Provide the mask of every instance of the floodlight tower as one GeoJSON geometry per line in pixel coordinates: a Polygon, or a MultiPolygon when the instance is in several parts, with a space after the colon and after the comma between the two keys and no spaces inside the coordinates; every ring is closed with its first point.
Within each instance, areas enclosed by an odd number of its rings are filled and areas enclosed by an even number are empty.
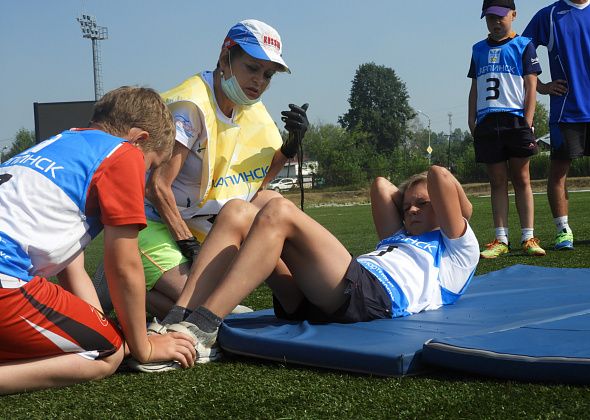
{"type": "Polygon", "coordinates": [[[83,38],[87,38],[91,39],[92,43],[93,59],[94,79],[95,100],[101,99],[102,94],[101,64],[100,49],[98,42],[104,40],[108,39],[108,31],[107,27],[97,26],[95,17],[87,14],[83,14],[76,19],[80,24],[83,35],[83,38]]]}

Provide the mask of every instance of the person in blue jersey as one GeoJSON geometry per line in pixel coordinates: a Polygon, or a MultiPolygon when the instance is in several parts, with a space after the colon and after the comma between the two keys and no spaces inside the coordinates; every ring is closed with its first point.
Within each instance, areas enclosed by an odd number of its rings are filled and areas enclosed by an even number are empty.
{"type": "Polygon", "coordinates": [[[532,19],[522,34],[531,38],[535,46],[546,46],[549,54],[551,81],[547,83],[538,82],[537,92],[550,95],[550,113],[551,159],[547,189],[548,198],[557,231],[554,243],[555,250],[568,250],[574,248],[574,237],[568,218],[569,209],[568,202],[567,177],[572,160],[585,156],[590,156],[590,69],[588,65],[590,57],[590,5],[589,0],[560,0],[540,10],[532,19]]]}
{"type": "Polygon", "coordinates": [[[193,366],[196,355],[193,338],[182,334],[147,336],[145,319],[145,282],[137,242],[138,233],[146,224],[144,209],[145,173],[169,158],[172,149],[174,128],[172,116],[157,92],[145,88],[123,87],[108,93],[95,104],[90,128],[67,130],[7,160],[0,165],[0,378],[0,394],[63,386],[104,377],[113,373],[129,351],[138,360],[146,361],[175,359],[184,367],[193,366]],[[122,331],[103,315],[96,292],[84,267],[84,248],[104,229],[104,269],[109,274],[111,295],[122,331]],[[58,284],[47,281],[49,276],[57,276],[58,284]]]}
{"type": "Polygon", "coordinates": [[[529,163],[530,157],[537,153],[537,146],[533,130],[533,120],[536,103],[536,89],[537,77],[541,70],[534,46],[528,38],[518,36],[512,29],[512,23],[516,17],[514,0],[484,0],[481,17],[485,17],[489,36],[473,46],[471,63],[468,75],[472,80],[469,98],[468,124],[474,139],[476,162],[485,163],[490,182],[495,239],[487,245],[481,253],[481,258],[495,258],[510,251],[508,224],[508,179],[512,182],[521,229],[521,247],[526,255],[545,256],[545,250],[541,248],[539,239],[534,236],[534,203],[530,180],[529,163]]]}
{"type": "Polygon", "coordinates": [[[479,244],[467,220],[471,216],[472,207],[458,181],[444,167],[432,166],[428,172],[412,176],[398,188],[384,178],[377,178],[371,188],[371,202],[375,227],[381,240],[374,251],[354,258],[331,233],[287,199],[275,197],[260,209],[243,200],[233,200],[224,206],[193,265],[191,273],[196,285],[192,292],[185,289],[178,303],[193,310],[185,321],[167,326],[167,331],[191,333],[201,349],[214,348],[219,326],[235,305],[265,281],[273,291],[275,315],[287,319],[347,323],[405,316],[456,302],[468,287],[479,260],[479,244]]]}

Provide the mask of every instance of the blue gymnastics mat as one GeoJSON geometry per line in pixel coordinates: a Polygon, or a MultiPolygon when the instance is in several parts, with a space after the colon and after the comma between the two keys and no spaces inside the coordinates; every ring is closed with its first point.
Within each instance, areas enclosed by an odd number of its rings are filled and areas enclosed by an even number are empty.
{"type": "Polygon", "coordinates": [[[558,320],[531,324],[518,328],[486,334],[444,339],[435,339],[426,343],[423,350],[423,359],[438,366],[494,377],[530,381],[546,381],[589,384],[590,380],[590,313],[568,317],[558,320]]]}
{"type": "MultiPolygon", "coordinates": [[[[475,277],[469,289],[457,304],[407,317],[352,324],[314,324],[281,320],[274,317],[272,309],[233,316],[226,319],[220,331],[219,342],[222,349],[230,353],[290,363],[383,376],[401,376],[421,373],[431,368],[423,358],[423,344],[430,340],[452,337],[480,336],[502,331],[515,330],[532,324],[562,320],[590,312],[590,269],[560,269],[517,265],[498,271],[475,277]]],[[[434,355],[428,362],[437,363],[434,355]]],[[[520,340],[524,347],[528,343],[520,340]]]]}

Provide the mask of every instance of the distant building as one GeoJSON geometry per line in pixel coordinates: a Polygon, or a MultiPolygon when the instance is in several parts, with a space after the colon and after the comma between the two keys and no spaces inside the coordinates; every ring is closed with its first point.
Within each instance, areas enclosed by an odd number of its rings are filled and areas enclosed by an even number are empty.
{"type": "MultiPolygon", "coordinates": [[[[277,175],[277,178],[296,177],[299,173],[299,166],[296,162],[288,161],[277,175]]],[[[318,161],[305,161],[302,165],[302,175],[307,176],[316,175],[318,168],[318,161]]]]}
{"type": "MultiPolygon", "coordinates": [[[[303,184],[304,188],[312,188],[314,184],[314,178],[317,174],[318,166],[318,161],[306,161],[302,163],[302,168],[301,173],[303,176],[303,184]]],[[[280,171],[275,179],[287,178],[291,178],[295,179],[299,174],[299,166],[297,162],[288,161],[280,171]]]]}

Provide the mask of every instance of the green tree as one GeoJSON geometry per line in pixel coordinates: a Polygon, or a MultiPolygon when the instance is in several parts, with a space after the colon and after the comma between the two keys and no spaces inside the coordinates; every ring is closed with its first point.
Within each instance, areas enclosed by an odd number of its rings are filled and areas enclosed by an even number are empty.
{"type": "Polygon", "coordinates": [[[349,99],[350,109],[338,119],[339,124],[349,132],[361,132],[369,134],[371,143],[378,153],[391,153],[403,139],[407,137],[408,133],[407,123],[416,115],[408,103],[409,97],[405,83],[400,80],[393,69],[373,63],[366,63],[359,66],[353,80],[349,99]]]}
{"type": "Polygon", "coordinates": [[[538,138],[543,136],[549,132],[549,116],[548,111],[544,104],[537,101],[536,106],[534,117],[535,135],[538,138]]]}
{"type": "MultiPolygon", "coordinates": [[[[341,127],[331,124],[323,124],[321,125],[312,125],[305,136],[304,147],[305,153],[310,159],[318,161],[318,175],[323,178],[327,186],[349,186],[365,184],[371,173],[377,169],[372,168],[366,168],[371,154],[367,146],[367,142],[361,133],[350,133],[341,127]]],[[[383,165],[383,160],[375,160],[374,164],[383,165]]]]}
{"type": "Polygon", "coordinates": [[[15,136],[15,139],[7,153],[3,155],[2,160],[4,161],[33,146],[36,144],[34,132],[25,128],[21,128],[15,136]]]}

